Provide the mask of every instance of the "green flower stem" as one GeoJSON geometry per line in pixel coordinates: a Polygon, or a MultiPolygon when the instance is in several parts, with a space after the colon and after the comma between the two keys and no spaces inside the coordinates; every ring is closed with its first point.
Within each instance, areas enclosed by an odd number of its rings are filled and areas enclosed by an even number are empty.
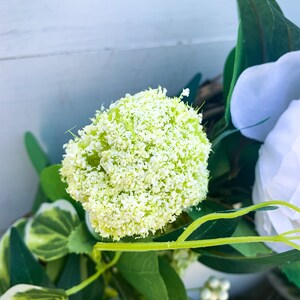
{"type": "Polygon", "coordinates": [[[299,233],[300,233],[300,228],[292,230],[282,233],[283,234],[278,234],[281,236],[285,236],[294,234],[299,233]]]}
{"type": "Polygon", "coordinates": [[[257,209],[268,207],[268,206],[279,205],[285,206],[294,210],[300,213],[300,208],[290,203],[283,201],[279,200],[275,200],[273,201],[269,201],[257,204],[244,208],[241,209],[235,212],[223,213],[214,213],[206,215],[196,220],[187,227],[183,233],[179,236],[177,240],[178,242],[182,242],[186,240],[193,232],[205,222],[220,219],[229,219],[239,217],[244,215],[252,211],[259,210],[257,209]]]}
{"type": "Polygon", "coordinates": [[[117,262],[121,255],[121,252],[116,252],[114,258],[107,264],[106,264],[102,267],[94,274],[79,284],[71,288],[66,291],[67,296],[73,295],[74,294],[80,291],[93,282],[103,273],[108,269],[117,263],[117,262]]]}
{"type": "Polygon", "coordinates": [[[102,251],[114,251],[135,252],[152,251],[171,250],[182,249],[199,248],[224,245],[229,244],[253,243],[262,242],[280,242],[285,243],[300,251],[300,246],[292,242],[288,239],[284,237],[278,235],[276,236],[256,236],[236,237],[232,237],[211,239],[191,241],[186,241],[180,242],[176,241],[172,242],[159,242],[137,243],[104,243],[98,242],[94,247],[95,250],[102,251]]]}
{"type": "Polygon", "coordinates": [[[270,242],[279,242],[284,243],[300,251],[300,246],[291,241],[299,238],[297,237],[288,237],[287,235],[300,232],[297,230],[290,231],[274,236],[257,236],[235,237],[231,237],[211,239],[191,241],[186,241],[186,238],[190,236],[195,230],[205,222],[220,219],[227,219],[239,217],[256,210],[269,206],[280,205],[288,207],[300,213],[300,208],[290,203],[278,200],[274,200],[250,206],[234,212],[222,213],[214,213],[206,215],[196,220],[188,226],[175,242],[160,242],[138,243],[98,243],[94,246],[94,250],[103,251],[107,250],[114,251],[150,251],[169,250],[193,248],[198,248],[216,246],[228,244],[245,243],[270,242]]]}

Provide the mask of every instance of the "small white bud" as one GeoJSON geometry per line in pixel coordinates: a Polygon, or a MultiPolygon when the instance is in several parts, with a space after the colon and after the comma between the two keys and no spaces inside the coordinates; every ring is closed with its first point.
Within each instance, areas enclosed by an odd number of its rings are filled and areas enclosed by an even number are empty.
{"type": "Polygon", "coordinates": [[[227,291],[221,290],[220,292],[219,290],[218,296],[218,300],[227,300],[229,299],[229,295],[227,291]]]}
{"type": "Polygon", "coordinates": [[[223,291],[226,291],[230,289],[230,281],[226,279],[222,279],[221,281],[220,279],[220,286],[223,291]]]}
{"type": "Polygon", "coordinates": [[[203,300],[210,300],[212,295],[212,293],[210,289],[208,288],[205,288],[201,289],[200,295],[200,299],[203,300]]]}
{"type": "Polygon", "coordinates": [[[216,279],[218,278],[212,276],[212,277],[209,278],[208,282],[208,286],[213,289],[217,289],[220,285],[220,283],[219,279],[216,279]]]}
{"type": "Polygon", "coordinates": [[[218,295],[218,294],[213,292],[209,300],[219,300],[218,295]]]}

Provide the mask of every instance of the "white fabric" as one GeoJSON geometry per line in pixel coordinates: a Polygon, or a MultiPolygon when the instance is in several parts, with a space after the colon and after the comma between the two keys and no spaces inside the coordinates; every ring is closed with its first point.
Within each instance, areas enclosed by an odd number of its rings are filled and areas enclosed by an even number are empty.
{"type": "Polygon", "coordinates": [[[285,111],[291,101],[300,98],[300,86],[299,82],[300,76],[300,50],[294,52],[290,52],[284,55],[276,62],[264,64],[248,68],[240,75],[233,92],[230,106],[232,121],[235,127],[242,130],[242,134],[250,138],[260,141],[264,141],[267,135],[274,126],[283,111],[285,111]],[[268,120],[261,124],[250,128],[245,127],[254,125],[268,118],[268,120]]]}

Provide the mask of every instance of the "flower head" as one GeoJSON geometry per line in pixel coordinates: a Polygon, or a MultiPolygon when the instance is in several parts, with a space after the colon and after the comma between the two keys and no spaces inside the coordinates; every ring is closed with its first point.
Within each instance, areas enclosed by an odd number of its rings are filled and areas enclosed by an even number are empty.
{"type": "Polygon", "coordinates": [[[210,144],[201,126],[201,115],[181,101],[182,96],[175,98],[167,98],[165,89],[158,88],[145,91],[133,95],[128,95],[114,103],[106,110],[97,111],[92,123],[78,132],[79,136],[65,144],[66,152],[62,163],[61,174],[68,184],[68,191],[73,198],[80,201],[89,214],[91,224],[102,237],[111,237],[117,240],[123,237],[132,235],[145,236],[149,233],[163,228],[168,222],[172,222],[183,210],[195,205],[206,197],[208,181],[207,161],[210,150],[210,144]]]}

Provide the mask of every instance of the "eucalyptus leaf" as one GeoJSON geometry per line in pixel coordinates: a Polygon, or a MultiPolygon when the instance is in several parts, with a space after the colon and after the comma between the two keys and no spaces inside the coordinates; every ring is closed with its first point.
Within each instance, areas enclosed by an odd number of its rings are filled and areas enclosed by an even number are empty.
{"type": "Polygon", "coordinates": [[[229,94],[227,99],[226,116],[227,123],[230,121],[230,100],[236,82],[240,74],[248,67],[268,62],[275,61],[284,54],[288,52],[300,49],[300,29],[285,17],[279,7],[275,0],[237,0],[238,3],[240,19],[237,43],[235,54],[235,60],[233,74],[229,94]]]}
{"type": "Polygon", "coordinates": [[[50,160],[49,159],[39,144],[37,140],[31,132],[26,132],[24,139],[25,143],[26,150],[29,157],[38,174],[40,174],[44,168],[45,168],[50,164],[50,160]]]}
{"type": "Polygon", "coordinates": [[[13,227],[11,230],[10,239],[9,257],[10,275],[10,286],[11,286],[23,283],[37,285],[50,288],[54,287],[53,283],[50,280],[46,274],[43,268],[34,257],[25,244],[21,237],[16,228],[13,227]]]}
{"type": "Polygon", "coordinates": [[[174,269],[164,257],[160,257],[158,258],[159,262],[159,270],[162,277],[166,286],[168,293],[169,299],[174,300],[187,300],[187,296],[185,287],[181,279],[177,273],[174,269]]]}
{"type": "Polygon", "coordinates": [[[265,271],[277,266],[280,266],[286,263],[291,263],[300,260],[300,251],[296,250],[293,250],[278,254],[276,253],[258,255],[253,257],[248,257],[235,255],[225,254],[221,252],[214,251],[210,251],[199,249],[200,256],[199,256],[198,260],[202,263],[213,269],[227,273],[251,273],[265,271]]]}
{"type": "Polygon", "coordinates": [[[80,223],[80,221],[76,211],[72,205],[67,200],[60,200],[53,203],[44,203],[34,217],[28,223],[26,229],[26,241],[29,248],[42,260],[47,261],[55,260],[69,253],[69,237],[71,234],[80,223]]]}
{"type": "Polygon", "coordinates": [[[40,207],[43,203],[48,202],[47,196],[46,195],[43,190],[40,184],[39,184],[35,197],[31,211],[33,214],[37,212],[40,207]]]}
{"type": "Polygon", "coordinates": [[[61,177],[59,171],[61,167],[61,165],[57,164],[56,165],[52,165],[48,167],[41,172],[40,178],[42,187],[46,195],[50,200],[55,201],[59,199],[70,199],[70,195],[66,192],[67,184],[63,182],[62,183],[61,177]]]}
{"type": "Polygon", "coordinates": [[[38,286],[25,284],[18,284],[9,289],[1,298],[0,296],[0,300],[39,300],[43,299],[44,300],[67,300],[68,298],[64,290],[43,288],[38,286]]]}
{"type": "Polygon", "coordinates": [[[116,266],[126,280],[138,291],[148,300],[169,300],[167,289],[159,270],[158,257],[156,252],[129,252],[122,254],[116,266]]]}

